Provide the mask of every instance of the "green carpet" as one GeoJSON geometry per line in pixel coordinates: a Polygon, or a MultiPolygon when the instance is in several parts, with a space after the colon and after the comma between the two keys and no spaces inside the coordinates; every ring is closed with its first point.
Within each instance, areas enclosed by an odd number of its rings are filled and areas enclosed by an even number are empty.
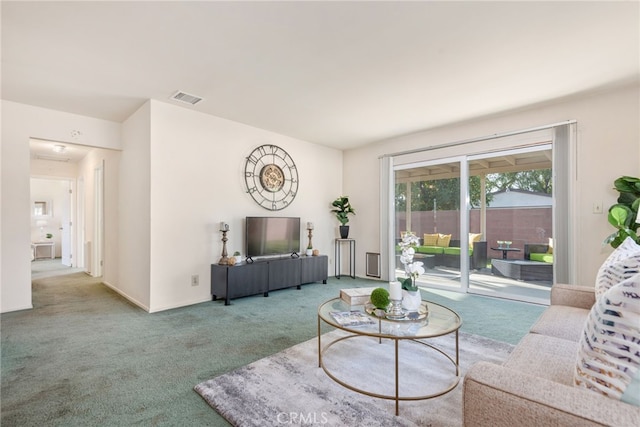
{"type": "MultiPolygon", "coordinates": [[[[364,279],[330,278],[327,284],[303,285],[302,290],[290,289],[272,292],[269,297],[256,296],[235,300],[227,307],[221,300],[158,313],[149,314],[129,303],[111,290],[83,273],[38,279],[33,282],[34,309],[1,315],[1,425],[6,426],[70,426],[109,425],[224,426],[229,425],[192,389],[196,384],[285,349],[316,336],[316,309],[321,302],[339,295],[340,288],[377,286],[383,283],[364,279]]],[[[423,291],[423,297],[455,309],[463,319],[462,331],[516,344],[545,307],[524,303],[438,291],[423,291]]]]}

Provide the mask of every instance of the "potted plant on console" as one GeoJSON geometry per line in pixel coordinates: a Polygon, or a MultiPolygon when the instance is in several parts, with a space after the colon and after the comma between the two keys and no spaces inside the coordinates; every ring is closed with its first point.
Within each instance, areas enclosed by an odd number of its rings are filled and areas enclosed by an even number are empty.
{"type": "Polygon", "coordinates": [[[351,205],[348,196],[341,196],[332,202],[332,206],[335,208],[330,211],[335,214],[337,219],[340,223],[340,235],[342,239],[348,238],[349,230],[349,226],[347,225],[349,221],[348,215],[350,214],[355,215],[355,210],[351,205]]]}

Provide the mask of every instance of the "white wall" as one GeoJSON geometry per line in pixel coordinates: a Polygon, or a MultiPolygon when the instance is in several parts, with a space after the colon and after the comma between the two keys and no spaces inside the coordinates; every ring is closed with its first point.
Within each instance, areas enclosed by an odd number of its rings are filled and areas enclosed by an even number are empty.
{"type": "Polygon", "coordinates": [[[378,157],[385,154],[448,143],[571,120],[577,120],[577,152],[576,203],[575,210],[579,214],[572,220],[577,222],[576,248],[577,260],[577,283],[592,286],[598,269],[612,249],[602,245],[603,239],[613,231],[607,220],[606,214],[592,214],[593,203],[602,202],[607,208],[616,202],[617,194],[613,189],[613,180],[623,175],[640,176],[640,90],[637,84],[578,98],[532,107],[525,110],[391,139],[344,153],[344,187],[358,213],[351,222],[353,237],[358,240],[357,274],[364,276],[364,262],[365,252],[379,252],[380,243],[378,234],[379,213],[379,174],[378,157]]]}
{"type": "MultiPolygon", "coordinates": [[[[83,238],[78,241],[76,253],[79,257],[86,242],[92,242],[92,251],[96,250],[94,241],[95,225],[95,169],[104,167],[104,201],[103,205],[104,215],[103,269],[102,276],[105,283],[110,284],[118,280],[118,217],[119,165],[120,150],[93,149],[78,165],[77,179],[84,181],[84,197],[80,198],[85,202],[82,208],[84,212],[84,222],[76,221],[78,225],[76,232],[83,238]]],[[[91,264],[91,275],[95,275],[96,268],[91,264]]]]}
{"type": "Polygon", "coordinates": [[[118,203],[119,208],[118,219],[119,223],[118,238],[118,279],[109,285],[143,308],[149,311],[150,303],[150,199],[150,163],[151,159],[150,144],[150,102],[147,102],[123,123],[122,131],[123,139],[123,150],[120,157],[118,203]]]}
{"type": "MultiPolygon", "coordinates": [[[[330,212],[330,202],[342,192],[341,151],[324,147],[227,120],[214,117],[164,103],[151,101],[151,141],[150,266],[151,300],[150,312],[210,300],[210,264],[218,262],[222,250],[221,235],[217,227],[222,219],[230,224],[228,253],[238,250],[244,253],[244,217],[249,216],[300,216],[302,225],[311,220],[315,225],[313,245],[324,254],[333,254],[333,240],[336,236],[336,225],[330,212]],[[275,144],[287,151],[296,162],[300,183],[297,196],[288,208],[273,212],[258,206],[245,191],[243,169],[246,156],[256,147],[263,144],[275,144]],[[199,275],[200,286],[192,287],[189,280],[193,274],[199,275]]],[[[306,237],[301,244],[306,246],[306,237]]]]}
{"type": "Polygon", "coordinates": [[[30,171],[29,138],[36,138],[108,148],[120,149],[120,124],[116,123],[2,100],[1,165],[1,196],[2,200],[1,213],[1,243],[0,312],[5,312],[31,308],[30,233],[30,171]],[[80,131],[80,135],[75,138],[71,135],[74,130],[80,131]]]}

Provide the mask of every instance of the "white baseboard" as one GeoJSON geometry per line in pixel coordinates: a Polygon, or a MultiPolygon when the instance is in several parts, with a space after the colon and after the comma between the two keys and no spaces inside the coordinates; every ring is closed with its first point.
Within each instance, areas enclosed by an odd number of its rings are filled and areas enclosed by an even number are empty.
{"type": "Polygon", "coordinates": [[[119,294],[120,295],[140,308],[150,313],[160,312],[163,311],[187,306],[212,301],[211,296],[204,298],[199,298],[192,300],[183,301],[173,304],[164,306],[156,307],[152,309],[146,305],[140,302],[123,292],[119,289],[111,284],[107,282],[103,281],[102,283],[119,294]]]}
{"type": "Polygon", "coordinates": [[[149,307],[123,292],[119,289],[111,284],[105,281],[102,281],[103,284],[113,290],[120,295],[140,308],[150,313],[149,308],[149,307]]]}
{"type": "Polygon", "coordinates": [[[1,313],[6,313],[24,310],[28,310],[33,309],[33,305],[32,304],[28,304],[30,305],[14,307],[1,311],[1,313]]]}
{"type": "Polygon", "coordinates": [[[182,301],[182,302],[165,306],[156,307],[148,312],[153,313],[172,309],[179,308],[201,303],[208,302],[212,301],[211,295],[209,297],[204,299],[200,298],[192,300],[182,301]]]}

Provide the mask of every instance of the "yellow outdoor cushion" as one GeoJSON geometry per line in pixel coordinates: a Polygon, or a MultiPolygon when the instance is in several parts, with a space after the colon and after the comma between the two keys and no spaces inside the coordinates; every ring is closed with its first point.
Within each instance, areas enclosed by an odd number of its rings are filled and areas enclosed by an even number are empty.
{"type": "Polygon", "coordinates": [[[442,247],[448,247],[451,239],[451,234],[446,235],[442,234],[440,234],[438,235],[437,246],[442,247]]]}
{"type": "Polygon", "coordinates": [[[437,234],[424,234],[424,238],[423,245],[426,246],[437,246],[437,243],[439,235],[437,234]]]}
{"type": "Polygon", "coordinates": [[[469,233],[469,249],[473,249],[473,243],[475,242],[479,242],[482,236],[482,234],[480,233],[469,233]]]}

